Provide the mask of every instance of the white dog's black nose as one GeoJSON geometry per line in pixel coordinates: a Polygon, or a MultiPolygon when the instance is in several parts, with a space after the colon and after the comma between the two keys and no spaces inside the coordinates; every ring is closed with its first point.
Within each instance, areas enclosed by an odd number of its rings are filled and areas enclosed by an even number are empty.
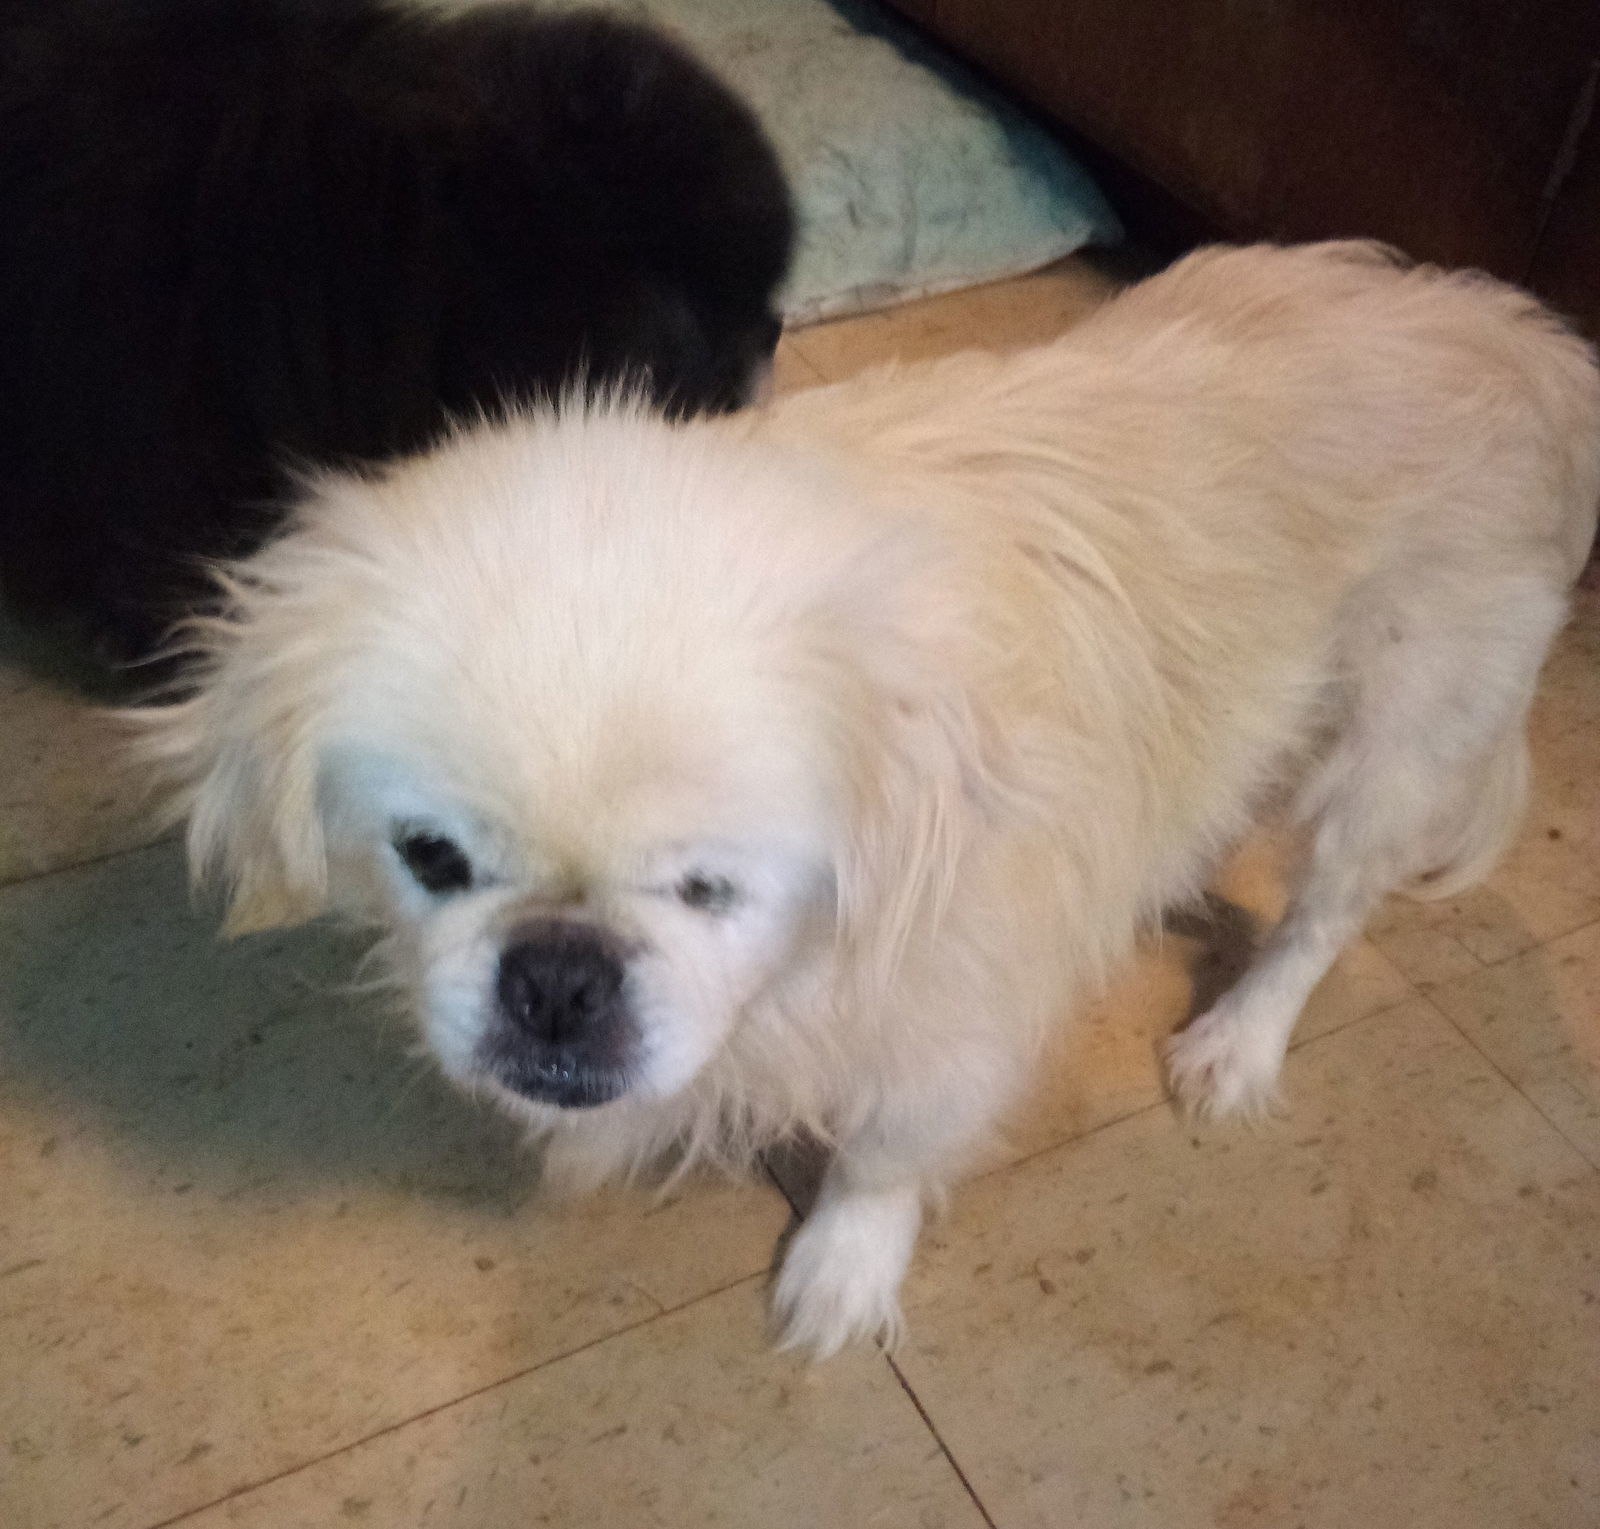
{"type": "Polygon", "coordinates": [[[485,1040],[486,1063],[501,1083],[530,1098],[564,1107],[596,1106],[618,1096],[626,1086],[627,1067],[635,1033],[624,995],[626,973],[621,950],[605,930],[573,920],[548,919],[516,929],[501,956],[497,981],[498,1020],[485,1040]]]}

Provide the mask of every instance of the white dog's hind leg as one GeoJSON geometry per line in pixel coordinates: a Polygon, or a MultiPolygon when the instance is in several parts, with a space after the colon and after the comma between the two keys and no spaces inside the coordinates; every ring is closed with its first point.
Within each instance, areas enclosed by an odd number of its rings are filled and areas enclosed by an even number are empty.
{"type": "Polygon", "coordinates": [[[1270,1107],[1293,1027],[1315,987],[1382,897],[1418,878],[1457,889],[1487,874],[1521,818],[1525,773],[1524,718],[1544,653],[1562,617],[1561,601],[1546,587],[1510,584],[1467,604],[1464,617],[1452,622],[1447,611],[1422,612],[1421,634],[1406,637],[1398,619],[1373,622],[1381,636],[1351,658],[1361,677],[1349,725],[1304,792],[1302,811],[1313,833],[1310,851],[1287,914],[1238,983],[1167,1046],[1171,1087],[1184,1107],[1203,1116],[1262,1113],[1270,1107]]]}
{"type": "Polygon", "coordinates": [[[1237,983],[1168,1044],[1166,1056],[1172,1089],[1186,1109],[1203,1117],[1264,1115],[1274,1102],[1278,1077],[1294,1026],[1313,991],[1383,897],[1421,870],[1427,844],[1436,837],[1437,790],[1414,760],[1372,758],[1355,740],[1330,759],[1326,771],[1340,782],[1313,822],[1310,849],[1286,914],[1237,983]]]}
{"type": "Polygon", "coordinates": [[[1333,877],[1312,873],[1285,918],[1239,982],[1167,1044],[1166,1059],[1171,1086],[1182,1105],[1204,1118],[1235,1114],[1257,1117],[1272,1108],[1280,1070],[1294,1025],[1311,994],[1387,887],[1335,886],[1333,877]]]}

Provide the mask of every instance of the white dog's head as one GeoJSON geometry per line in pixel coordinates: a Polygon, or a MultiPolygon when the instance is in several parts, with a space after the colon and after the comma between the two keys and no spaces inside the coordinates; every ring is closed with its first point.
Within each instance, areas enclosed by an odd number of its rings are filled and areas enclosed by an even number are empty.
{"type": "Polygon", "coordinates": [[[227,881],[235,930],[282,924],[332,907],[382,923],[430,1044],[449,1075],[543,1111],[675,1095],[727,1048],[756,997],[787,981],[889,969],[923,913],[946,892],[980,768],[977,721],[933,612],[911,598],[929,550],[857,513],[827,467],[754,442],[740,421],[669,426],[624,406],[477,429],[378,477],[317,480],[294,530],[233,573],[228,613],[200,628],[201,657],[189,698],[145,714],[143,750],[177,787],[195,869],[227,881]]]}

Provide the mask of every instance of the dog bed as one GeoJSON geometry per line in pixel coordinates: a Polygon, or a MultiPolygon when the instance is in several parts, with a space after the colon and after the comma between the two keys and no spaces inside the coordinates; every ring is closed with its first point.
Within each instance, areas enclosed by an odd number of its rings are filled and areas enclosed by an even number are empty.
{"type": "MultiPolygon", "coordinates": [[[[747,99],[762,117],[791,179],[800,215],[800,243],[783,304],[790,325],[863,311],[922,296],[1022,274],[1088,245],[1112,243],[1121,235],[1115,216],[1090,178],[1051,137],[966,71],[869,0],[621,0],[608,7],[674,32],[747,99]]],[[[433,0],[450,8],[483,0],[433,0]]],[[[593,0],[555,0],[571,9],[593,0]]]]}

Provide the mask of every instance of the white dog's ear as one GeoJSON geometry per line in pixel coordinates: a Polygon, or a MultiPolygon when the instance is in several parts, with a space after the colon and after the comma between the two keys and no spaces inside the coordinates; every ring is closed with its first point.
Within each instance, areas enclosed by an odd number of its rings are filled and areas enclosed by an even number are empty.
{"type": "Polygon", "coordinates": [[[221,882],[227,895],[226,933],[235,935],[301,922],[320,913],[327,899],[327,858],[318,800],[318,762],[310,698],[296,678],[292,639],[282,648],[237,606],[233,614],[196,624],[194,631],[202,656],[181,700],[122,713],[133,734],[133,752],[164,799],[164,814],[170,823],[186,822],[190,873],[196,883],[221,882]]]}

